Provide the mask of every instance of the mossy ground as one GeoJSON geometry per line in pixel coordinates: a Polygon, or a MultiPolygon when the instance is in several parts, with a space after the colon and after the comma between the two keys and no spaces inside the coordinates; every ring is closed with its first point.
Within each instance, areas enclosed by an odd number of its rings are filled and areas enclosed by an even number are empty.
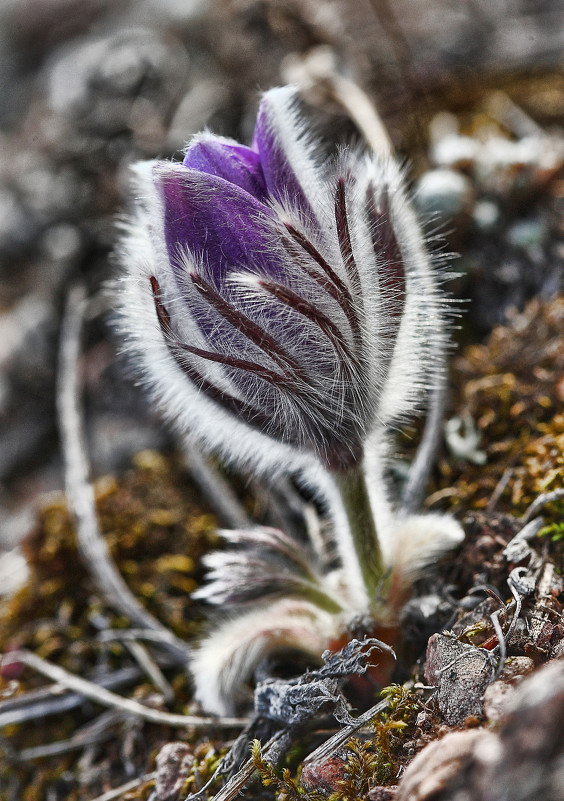
{"type": "MultiPolygon", "coordinates": [[[[199,557],[215,543],[216,519],[199,503],[195,489],[173,459],[154,452],[139,453],[131,470],[118,481],[107,476],[96,483],[97,507],[100,525],[113,558],[132,591],[147,609],[184,640],[191,638],[201,624],[201,610],[191,602],[190,593],[200,581],[199,557]]],[[[43,504],[36,527],[23,543],[31,572],[28,584],[3,606],[0,615],[0,651],[23,647],[83,677],[96,668],[115,669],[132,663],[124,645],[118,642],[102,644],[96,639],[101,627],[124,628],[129,623],[109,609],[83,566],[77,552],[74,527],[62,496],[43,504]]],[[[151,725],[141,728],[116,722],[112,739],[92,751],[89,758],[99,765],[99,781],[87,782],[89,798],[124,780],[123,742],[129,741],[129,773],[151,771],[151,757],[161,744],[174,737],[174,731],[151,725]]],[[[0,788],[10,788],[19,783],[21,801],[47,798],[48,789],[59,786],[58,797],[71,800],[85,797],[79,776],[94,775],[93,765],[78,767],[76,751],[64,756],[19,764],[4,763],[0,771],[0,788]]],[[[44,718],[34,723],[5,728],[4,735],[16,751],[69,738],[82,725],[104,710],[87,702],[77,711],[44,718]]],[[[0,687],[5,697],[45,685],[45,680],[27,669],[14,681],[5,678],[0,687]]],[[[174,689],[173,711],[185,712],[191,698],[188,677],[179,671],[166,674],[174,689]]],[[[143,682],[127,690],[134,698],[159,704],[154,688],[143,682]]]]}
{"type": "MultiPolygon", "coordinates": [[[[479,447],[487,454],[485,465],[455,459],[446,452],[439,462],[435,488],[425,504],[430,509],[442,508],[472,510],[492,508],[492,496],[496,496],[495,511],[521,515],[538,495],[564,486],[564,310],[564,297],[559,296],[550,301],[533,300],[520,314],[515,313],[507,325],[495,328],[484,345],[469,345],[453,362],[451,411],[459,416],[470,415],[480,435],[479,447]]],[[[556,504],[555,511],[562,515],[562,504],[556,504]]]]}
{"type": "MultiPolygon", "coordinates": [[[[429,508],[447,507],[482,514],[504,475],[509,475],[496,500],[496,512],[519,515],[537,495],[564,485],[564,417],[561,412],[564,389],[564,297],[545,303],[534,301],[505,327],[496,329],[485,344],[468,346],[455,360],[453,368],[453,411],[471,414],[481,434],[480,446],[487,454],[486,466],[453,460],[446,452],[440,460],[429,508]]],[[[102,532],[121,573],[146,608],[183,639],[191,639],[202,624],[202,610],[189,599],[201,578],[199,558],[216,543],[216,522],[175,460],[154,452],[142,452],[124,477],[104,477],[96,483],[97,509],[102,532]]],[[[74,528],[62,496],[45,503],[24,546],[32,574],[26,586],[3,607],[0,623],[0,649],[24,647],[80,676],[101,665],[114,668],[132,663],[122,643],[102,644],[96,639],[101,625],[118,628],[128,625],[105,604],[77,555],[74,528]]],[[[70,800],[94,796],[134,775],[154,771],[154,758],[160,747],[180,734],[164,727],[117,722],[105,742],[90,748],[87,759],[76,752],[20,765],[4,763],[0,775],[8,793],[19,784],[21,801],[45,798],[50,790],[70,800]]],[[[399,727],[392,714],[376,721],[374,737],[351,742],[337,794],[341,798],[364,798],[370,783],[394,784],[399,768],[411,756],[410,743],[417,751],[429,737],[414,736],[415,703],[402,713],[399,727]]],[[[86,702],[79,710],[5,729],[4,736],[16,751],[68,738],[102,710],[86,702]]],[[[186,791],[206,779],[216,762],[222,739],[211,740],[191,734],[179,738],[189,741],[196,759],[184,782],[186,791]]],[[[563,551],[558,535],[564,515],[563,503],[555,502],[546,509],[546,541],[559,570],[563,551]]],[[[27,669],[15,680],[4,679],[1,689],[5,697],[45,685],[45,680],[27,669]]],[[[175,670],[167,675],[176,693],[171,710],[184,713],[190,704],[190,688],[186,675],[175,670]]],[[[271,772],[270,783],[282,798],[305,793],[288,772],[279,782],[271,772]]],[[[127,690],[135,698],[162,704],[151,685],[143,682],[127,690]]],[[[449,571],[463,586],[471,577],[456,567],[456,554],[449,571]]],[[[151,780],[126,797],[148,799],[152,785],[151,780]]],[[[477,541],[469,535],[465,560],[470,565],[477,541]]],[[[494,571],[495,555],[492,550],[490,568],[494,571]]],[[[438,719],[433,727],[435,734],[441,728],[438,719]]]]}

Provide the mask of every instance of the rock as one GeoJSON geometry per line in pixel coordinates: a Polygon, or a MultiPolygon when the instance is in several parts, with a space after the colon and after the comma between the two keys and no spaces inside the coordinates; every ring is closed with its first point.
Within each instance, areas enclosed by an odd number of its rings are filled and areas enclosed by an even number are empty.
{"type": "Polygon", "coordinates": [[[129,160],[134,153],[151,155],[162,151],[168,120],[185,88],[189,73],[189,59],[187,50],[181,41],[161,31],[134,25],[115,29],[113,25],[104,35],[85,37],[58,51],[45,67],[48,105],[54,120],[69,129],[55,148],[59,154],[79,155],[82,166],[90,159],[95,170],[99,172],[101,155],[103,163],[118,163],[126,156],[129,160]]]}
{"type": "Polygon", "coordinates": [[[347,751],[344,747],[327,758],[306,764],[303,769],[300,778],[300,785],[307,791],[327,792],[329,794],[339,791],[339,782],[346,777],[346,771],[347,751]]]}
{"type": "Polygon", "coordinates": [[[517,685],[527,675],[533,672],[534,668],[534,664],[533,660],[525,656],[517,656],[509,659],[505,665],[498,679],[500,681],[517,685]]]}
{"type": "Polygon", "coordinates": [[[182,742],[170,742],[162,747],[156,758],[155,801],[177,801],[180,797],[180,793],[194,761],[194,757],[188,745],[182,742]]]}
{"type": "Polygon", "coordinates": [[[551,653],[551,659],[564,659],[564,640],[560,639],[553,647],[551,653]]]}
{"type": "Polygon", "coordinates": [[[534,661],[527,656],[517,656],[508,661],[499,678],[488,687],[484,694],[484,712],[489,721],[496,722],[502,718],[506,711],[510,701],[515,694],[517,687],[524,678],[534,670],[534,661]]]}
{"type": "Polygon", "coordinates": [[[482,729],[450,733],[441,739],[430,744],[419,753],[406,769],[393,801],[477,801],[480,797],[473,794],[471,789],[483,768],[477,753],[481,754],[487,751],[497,755],[500,749],[496,735],[482,729]]]}
{"type": "Polygon", "coordinates": [[[1,186],[0,191],[0,257],[12,266],[12,259],[26,252],[32,245],[38,233],[38,227],[33,219],[29,217],[16,192],[6,186],[1,186]]]}
{"type": "Polygon", "coordinates": [[[128,122],[129,105],[134,103],[140,95],[151,96],[160,104],[168,102],[171,93],[182,85],[186,74],[188,62],[186,50],[172,37],[167,38],[140,26],[110,32],[107,36],[85,38],[76,42],[66,50],[59,51],[52,64],[48,65],[48,99],[53,111],[67,115],[79,115],[105,133],[112,133],[115,127],[128,122]],[[112,99],[115,112],[105,117],[101,112],[110,109],[103,99],[112,99]],[[116,100],[127,99],[128,107],[125,111],[116,100]]]}
{"type": "MultiPolygon", "coordinates": [[[[564,664],[560,661],[554,661],[521,682],[508,702],[505,716],[500,719],[499,727],[495,732],[484,729],[477,729],[451,733],[425,747],[407,767],[393,801],[541,801],[561,801],[564,797],[564,664]]],[[[509,666],[507,675],[512,682],[520,676],[517,671],[530,669],[530,664],[522,661],[509,666]]]]}
{"type": "Polygon", "coordinates": [[[0,553],[0,598],[8,598],[15,594],[26,582],[29,577],[29,570],[26,559],[20,548],[16,547],[4,553],[0,553]]]}
{"type": "Polygon", "coordinates": [[[447,621],[453,616],[454,605],[438,594],[432,593],[410,599],[401,609],[400,622],[403,638],[408,642],[419,642],[426,643],[431,635],[446,625],[447,621]]]}
{"type": "Polygon", "coordinates": [[[392,786],[386,787],[379,786],[371,788],[367,795],[369,801],[395,801],[396,797],[396,787],[392,786]]]}
{"type": "Polygon", "coordinates": [[[471,212],[474,200],[474,195],[471,181],[462,174],[450,169],[436,169],[423,174],[419,180],[416,187],[415,201],[419,211],[426,215],[438,216],[440,220],[453,220],[461,215],[466,216],[471,212]]]}
{"type": "Polygon", "coordinates": [[[475,203],[472,215],[473,222],[477,229],[483,233],[492,233],[499,227],[501,216],[500,206],[492,200],[481,200],[475,203]]]}
{"type": "Polygon", "coordinates": [[[515,223],[507,230],[506,234],[508,242],[515,247],[525,249],[544,244],[547,238],[549,232],[545,220],[533,218],[521,220],[515,223]]]}
{"type": "Polygon", "coordinates": [[[483,699],[484,693],[492,677],[493,667],[487,660],[487,653],[473,646],[461,642],[451,635],[435,634],[429,640],[427,650],[427,661],[425,673],[426,683],[438,688],[437,701],[441,713],[447,725],[461,725],[468,716],[483,717],[483,699]]]}
{"type": "Polygon", "coordinates": [[[560,660],[548,664],[521,683],[510,702],[506,717],[502,720],[499,734],[501,753],[496,765],[492,764],[484,777],[483,801],[540,801],[561,801],[564,797],[564,666],[560,660]]]}
{"type": "Polygon", "coordinates": [[[432,152],[432,159],[438,167],[444,168],[467,169],[472,166],[478,154],[480,143],[476,138],[462,135],[455,133],[449,133],[434,144],[432,152]]]}

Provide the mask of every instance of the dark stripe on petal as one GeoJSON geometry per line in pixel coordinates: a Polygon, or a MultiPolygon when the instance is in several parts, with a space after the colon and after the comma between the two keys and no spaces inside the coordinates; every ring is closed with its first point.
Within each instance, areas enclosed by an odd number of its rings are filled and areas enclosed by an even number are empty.
{"type": "Polygon", "coordinates": [[[375,254],[380,261],[378,274],[380,286],[388,293],[388,307],[386,311],[391,317],[398,318],[398,325],[404,309],[406,293],[406,281],[403,257],[393,228],[390,211],[389,200],[387,193],[383,194],[377,206],[374,188],[371,183],[367,190],[366,198],[368,217],[375,254]]]}
{"type": "Polygon", "coordinates": [[[168,348],[177,365],[182,371],[196,386],[213,400],[230,412],[241,418],[245,423],[262,431],[268,430],[272,420],[254,407],[219,388],[199,373],[197,369],[182,357],[182,351],[189,347],[175,341],[170,322],[170,316],[161,299],[159,283],[155,277],[151,275],[150,280],[153,292],[157,316],[168,348]]]}
{"type": "Polygon", "coordinates": [[[195,287],[202,295],[216,310],[222,317],[257,346],[282,368],[290,368],[297,376],[301,376],[302,372],[300,366],[292,356],[272,337],[260,326],[255,323],[225,300],[206,280],[196,273],[190,273],[190,277],[195,287]]]}
{"type": "Polygon", "coordinates": [[[187,376],[196,386],[213,400],[254,428],[258,428],[262,432],[266,432],[271,424],[271,418],[265,415],[254,407],[218,387],[203,376],[190,364],[183,359],[178,351],[171,347],[171,352],[179,366],[187,376]]]}
{"type": "Polygon", "coordinates": [[[347,215],[346,202],[346,186],[344,177],[340,177],[337,182],[335,198],[335,219],[340,250],[348,276],[355,287],[358,282],[358,272],[354,257],[347,215]]]}
{"type": "Polygon", "coordinates": [[[381,295],[383,311],[387,320],[387,329],[382,332],[382,337],[387,346],[382,353],[383,375],[387,373],[391,362],[393,351],[398,335],[405,305],[406,285],[403,259],[391,221],[388,195],[384,191],[378,204],[373,185],[369,184],[366,195],[367,211],[374,252],[378,262],[378,280],[382,291],[381,295]]]}
{"type": "Polygon", "coordinates": [[[157,280],[154,276],[150,276],[150,281],[153,293],[157,315],[161,329],[168,338],[172,333],[170,317],[164,305],[161,300],[160,286],[157,280]]]}
{"type": "Polygon", "coordinates": [[[182,350],[202,358],[251,373],[271,384],[278,387],[283,387],[288,385],[288,378],[255,362],[253,362],[202,349],[178,342],[173,343],[182,350]]]}
{"type": "Polygon", "coordinates": [[[327,277],[327,280],[313,271],[308,269],[306,265],[298,261],[299,265],[338,302],[346,316],[350,326],[357,346],[360,342],[360,328],[358,319],[351,294],[347,286],[310,241],[299,231],[290,224],[285,222],[286,228],[294,241],[298,245],[321,267],[327,277]]]}
{"type": "Polygon", "coordinates": [[[322,312],[295,292],[281,284],[264,279],[258,279],[258,285],[274,296],[280,301],[316,324],[329,339],[337,351],[344,354],[354,364],[359,365],[355,355],[351,353],[338,327],[322,312]]]}

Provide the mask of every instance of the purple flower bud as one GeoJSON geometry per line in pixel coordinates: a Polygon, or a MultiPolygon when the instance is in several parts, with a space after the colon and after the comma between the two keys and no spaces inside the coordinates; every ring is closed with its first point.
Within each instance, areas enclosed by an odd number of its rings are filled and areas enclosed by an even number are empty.
{"type": "Polygon", "coordinates": [[[416,409],[431,383],[443,348],[442,303],[419,229],[403,192],[401,172],[391,158],[346,151],[330,164],[321,163],[298,114],[296,92],[289,87],[267,91],[259,109],[252,148],[205,132],[191,141],[182,164],[158,161],[137,165],[137,210],[122,243],[122,261],[126,268],[122,306],[123,327],[153,393],[167,415],[184,432],[192,432],[207,449],[260,469],[300,458],[297,453],[317,457],[327,467],[342,471],[359,465],[372,434],[416,409]]]}

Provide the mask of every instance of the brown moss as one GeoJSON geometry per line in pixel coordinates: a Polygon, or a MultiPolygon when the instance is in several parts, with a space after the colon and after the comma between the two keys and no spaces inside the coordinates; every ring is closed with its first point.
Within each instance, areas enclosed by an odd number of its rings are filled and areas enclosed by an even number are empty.
{"type": "MultiPolygon", "coordinates": [[[[191,637],[200,625],[201,612],[187,593],[198,584],[201,574],[198,565],[202,554],[215,539],[215,519],[199,502],[196,491],[174,461],[152,451],[138,454],[133,467],[122,479],[104,478],[96,483],[97,509],[101,528],[115,562],[136,597],[168,627],[185,640],[191,637]]],[[[27,585],[1,607],[0,616],[0,651],[22,646],[78,675],[86,676],[100,660],[114,669],[130,663],[126,650],[118,642],[103,646],[95,640],[103,616],[105,627],[122,628],[130,624],[108,607],[81,562],[76,548],[74,527],[62,496],[48,500],[40,511],[38,522],[24,544],[31,574],[27,585]]],[[[10,783],[19,779],[25,801],[44,797],[48,788],[60,787],[58,797],[79,798],[75,753],[0,769],[10,783]]],[[[41,724],[22,724],[3,731],[15,751],[72,737],[77,727],[102,710],[88,708],[42,719],[41,724]]],[[[89,794],[95,794],[124,781],[120,749],[124,736],[105,744],[98,780],[88,785],[89,794]]],[[[168,733],[157,726],[143,726],[143,737],[132,738],[130,760],[138,766],[139,774],[151,769],[150,754],[168,733]]],[[[183,671],[168,676],[175,689],[174,711],[184,712],[190,699],[189,681],[183,671]]],[[[45,679],[26,669],[18,679],[17,694],[46,684],[45,679]]],[[[127,694],[140,698],[155,690],[141,683],[127,690],[127,694]]],[[[0,684],[0,692],[8,688],[7,679],[0,684]]]]}
{"type": "Polygon", "coordinates": [[[470,414],[481,436],[480,447],[487,453],[486,465],[474,465],[445,455],[440,461],[435,487],[427,502],[428,508],[445,508],[486,509],[497,492],[496,510],[520,515],[539,494],[564,485],[564,416],[562,412],[564,400],[564,295],[548,301],[533,300],[521,314],[515,313],[506,326],[496,328],[485,344],[468,346],[454,362],[452,380],[453,406],[452,413],[461,416],[470,414]]]}

